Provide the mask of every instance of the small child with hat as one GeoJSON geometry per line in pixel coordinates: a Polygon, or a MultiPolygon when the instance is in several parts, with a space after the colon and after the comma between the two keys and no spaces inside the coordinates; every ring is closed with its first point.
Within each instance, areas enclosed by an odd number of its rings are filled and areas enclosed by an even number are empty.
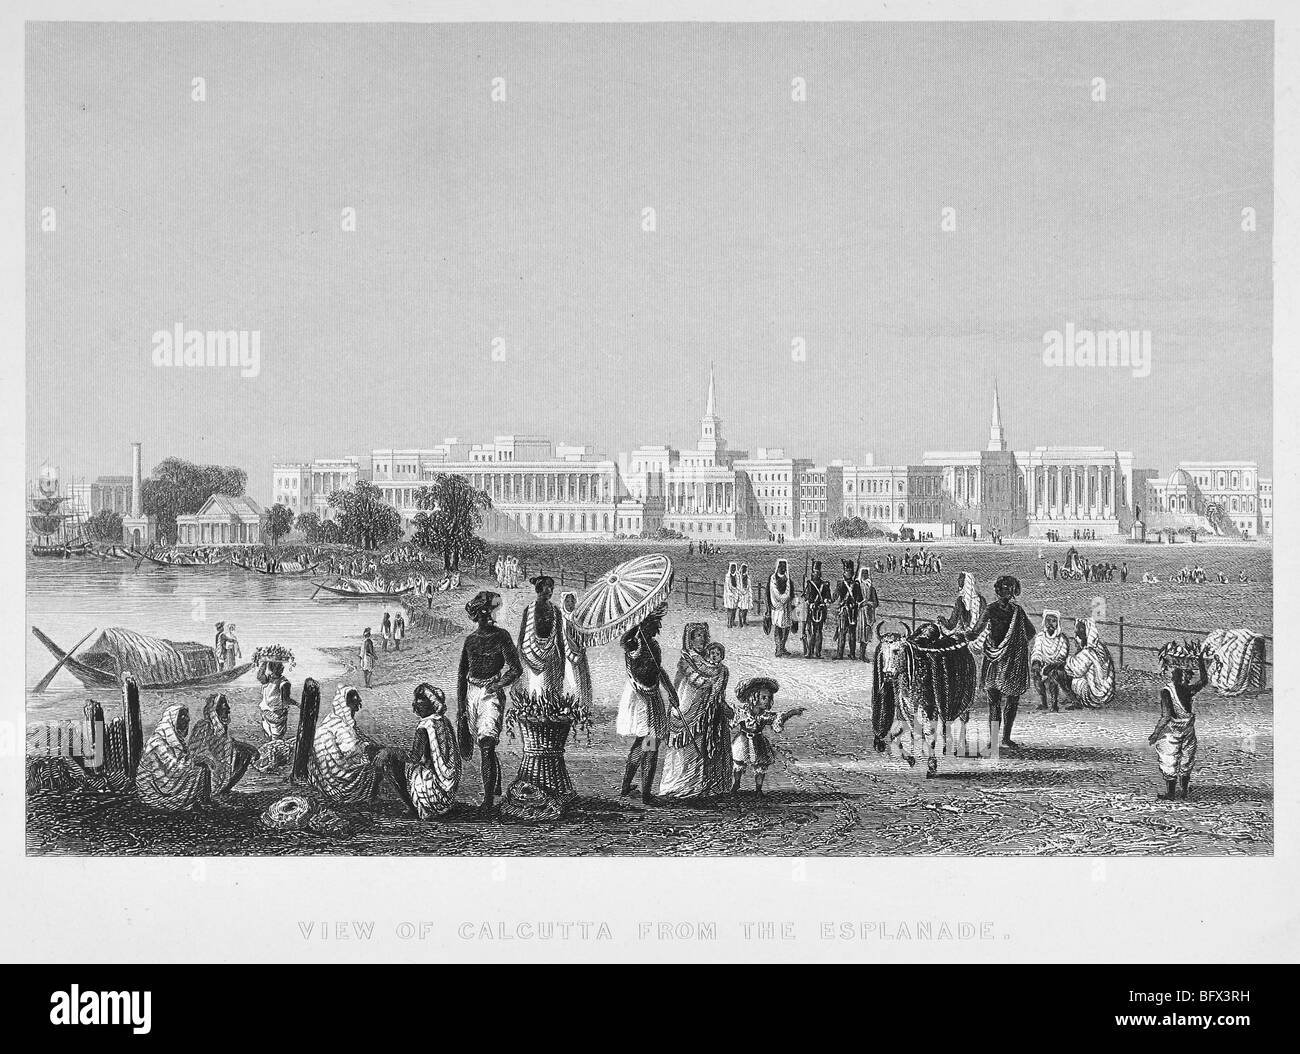
{"type": "Polygon", "coordinates": [[[774,697],[779,688],[778,682],[771,677],[759,676],[743,680],[736,688],[737,705],[731,723],[733,734],[731,750],[732,754],[732,793],[737,794],[747,765],[754,765],[755,794],[762,795],[766,771],[775,758],[774,750],[764,731],[769,727],[779,734],[787,721],[804,713],[806,708],[797,707],[780,714],[772,710],[774,697]]]}

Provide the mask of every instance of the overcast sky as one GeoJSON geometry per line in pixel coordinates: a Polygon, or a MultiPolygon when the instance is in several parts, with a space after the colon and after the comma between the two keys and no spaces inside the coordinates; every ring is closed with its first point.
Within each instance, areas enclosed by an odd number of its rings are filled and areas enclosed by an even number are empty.
{"type": "Polygon", "coordinates": [[[246,467],[254,497],[269,497],[271,462],[519,432],[590,444],[611,455],[641,443],[694,444],[712,360],[726,436],[734,447],[778,446],[818,460],[875,452],[878,464],[917,461],[923,450],[983,447],[996,378],[1010,444],[1095,443],[1134,451],[1138,464],[1168,472],[1179,459],[1253,458],[1271,470],[1272,27],[1264,22],[1119,24],[429,25],[32,24],[27,34],[28,472],[48,459],[76,478],[129,471],[129,441],[142,440],[147,467],[170,454],[246,467]],[[152,335],[179,322],[196,329],[261,330],[261,374],[153,366],[152,335]],[[1045,367],[1043,335],[1066,327],[1152,331],[1152,372],[1045,367]],[[206,78],[207,101],[191,101],[192,78],[206,78]],[[41,231],[42,208],[56,209],[57,231],[41,231]],[[941,231],[942,209],[956,209],[957,231],[941,231]],[[807,101],[791,100],[793,77],[806,79],[807,101]],[[345,207],[356,208],[356,232],[340,230],[345,207]],[[1258,230],[1241,230],[1245,207],[1256,209],[1258,230]],[[505,102],[490,99],[494,77],[505,78],[505,102]],[[791,361],[793,339],[806,341],[806,362],[791,361]],[[1106,101],[1093,101],[1093,78],[1106,79],[1106,101]],[[655,232],[642,231],[645,207],[655,209],[655,232]]]}

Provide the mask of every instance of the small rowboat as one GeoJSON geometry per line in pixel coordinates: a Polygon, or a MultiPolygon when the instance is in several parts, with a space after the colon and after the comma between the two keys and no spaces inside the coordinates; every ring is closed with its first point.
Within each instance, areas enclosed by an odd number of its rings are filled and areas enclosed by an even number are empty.
{"type": "Polygon", "coordinates": [[[250,662],[228,670],[221,670],[212,647],[196,642],[173,642],[118,628],[106,629],[75,658],[56,644],[37,627],[33,627],[33,634],[58,660],[61,666],[88,687],[107,688],[120,687],[122,675],[129,672],[142,689],[200,688],[226,684],[241,677],[254,667],[250,662]]]}
{"type": "MultiPolygon", "coordinates": [[[[356,588],[352,586],[329,585],[322,583],[318,588],[338,596],[360,599],[373,599],[380,600],[395,599],[410,593],[416,588],[412,585],[396,591],[380,591],[373,588],[368,589],[356,588]]],[[[370,583],[361,583],[368,586],[370,583]]]]}

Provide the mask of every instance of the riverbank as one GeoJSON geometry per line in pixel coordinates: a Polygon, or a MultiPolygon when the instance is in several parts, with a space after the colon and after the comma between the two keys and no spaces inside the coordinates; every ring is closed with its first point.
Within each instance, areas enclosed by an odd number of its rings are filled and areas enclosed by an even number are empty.
{"type": "MultiPolygon", "coordinates": [[[[1106,710],[1040,714],[1026,698],[1014,735],[1022,749],[996,760],[943,758],[938,779],[871,749],[870,666],[860,662],[772,657],[772,643],[757,623],[729,629],[710,611],[673,605],[661,636],[667,659],[676,657],[684,622],[704,617],[726,649],[732,684],[760,672],[779,679],[778,706],[804,705],[809,711],[774,739],[779,757],[768,779],[769,794],[650,808],[616,795],[627,745],[613,727],[624,671],[616,644],[589,653],[597,698],[591,742],[570,743],[566,760],[581,799],[564,819],[538,827],[507,824],[480,816],[477,758],[467,763],[455,808],[442,822],[409,821],[391,795],[357,817],[361,827],[348,839],[269,832],[257,820],[265,806],[289,790],[285,781],[250,773],[226,810],[170,817],[145,810],[134,801],[33,794],[28,803],[28,852],[61,854],[650,855],[736,854],[741,855],[1267,855],[1273,851],[1273,746],[1272,693],[1246,700],[1198,696],[1200,755],[1190,801],[1156,801],[1161,784],[1147,737],[1156,720],[1155,682],[1150,675],[1125,674],[1116,704],[1106,710]]],[[[425,680],[441,687],[453,701],[461,640],[470,627],[462,606],[479,585],[468,581],[459,593],[435,597],[436,609],[460,630],[456,634],[412,633],[400,652],[382,653],[357,723],[375,739],[406,747],[416,722],[410,706],[415,685],[425,680]]],[[[322,648],[345,667],[340,675],[320,679],[326,707],[339,683],[360,684],[353,643],[322,648]]],[[[505,590],[499,623],[514,633],[532,589],[505,590]]],[[[244,700],[232,723],[241,737],[259,741],[254,707],[244,700]]],[[[506,737],[500,749],[507,783],[520,763],[518,743],[506,737]]],[[[985,720],[982,696],[970,724],[974,732],[985,720]]],[[[311,669],[294,671],[295,693],[311,669]]]]}

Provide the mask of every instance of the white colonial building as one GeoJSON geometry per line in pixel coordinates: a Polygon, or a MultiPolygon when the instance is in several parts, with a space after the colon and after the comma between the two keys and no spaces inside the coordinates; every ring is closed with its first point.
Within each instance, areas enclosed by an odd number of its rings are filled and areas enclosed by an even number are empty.
{"type": "Polygon", "coordinates": [[[265,514],[259,505],[250,498],[217,494],[210,497],[197,514],[177,516],[177,543],[181,545],[235,544],[254,545],[263,543],[265,514]]]}

